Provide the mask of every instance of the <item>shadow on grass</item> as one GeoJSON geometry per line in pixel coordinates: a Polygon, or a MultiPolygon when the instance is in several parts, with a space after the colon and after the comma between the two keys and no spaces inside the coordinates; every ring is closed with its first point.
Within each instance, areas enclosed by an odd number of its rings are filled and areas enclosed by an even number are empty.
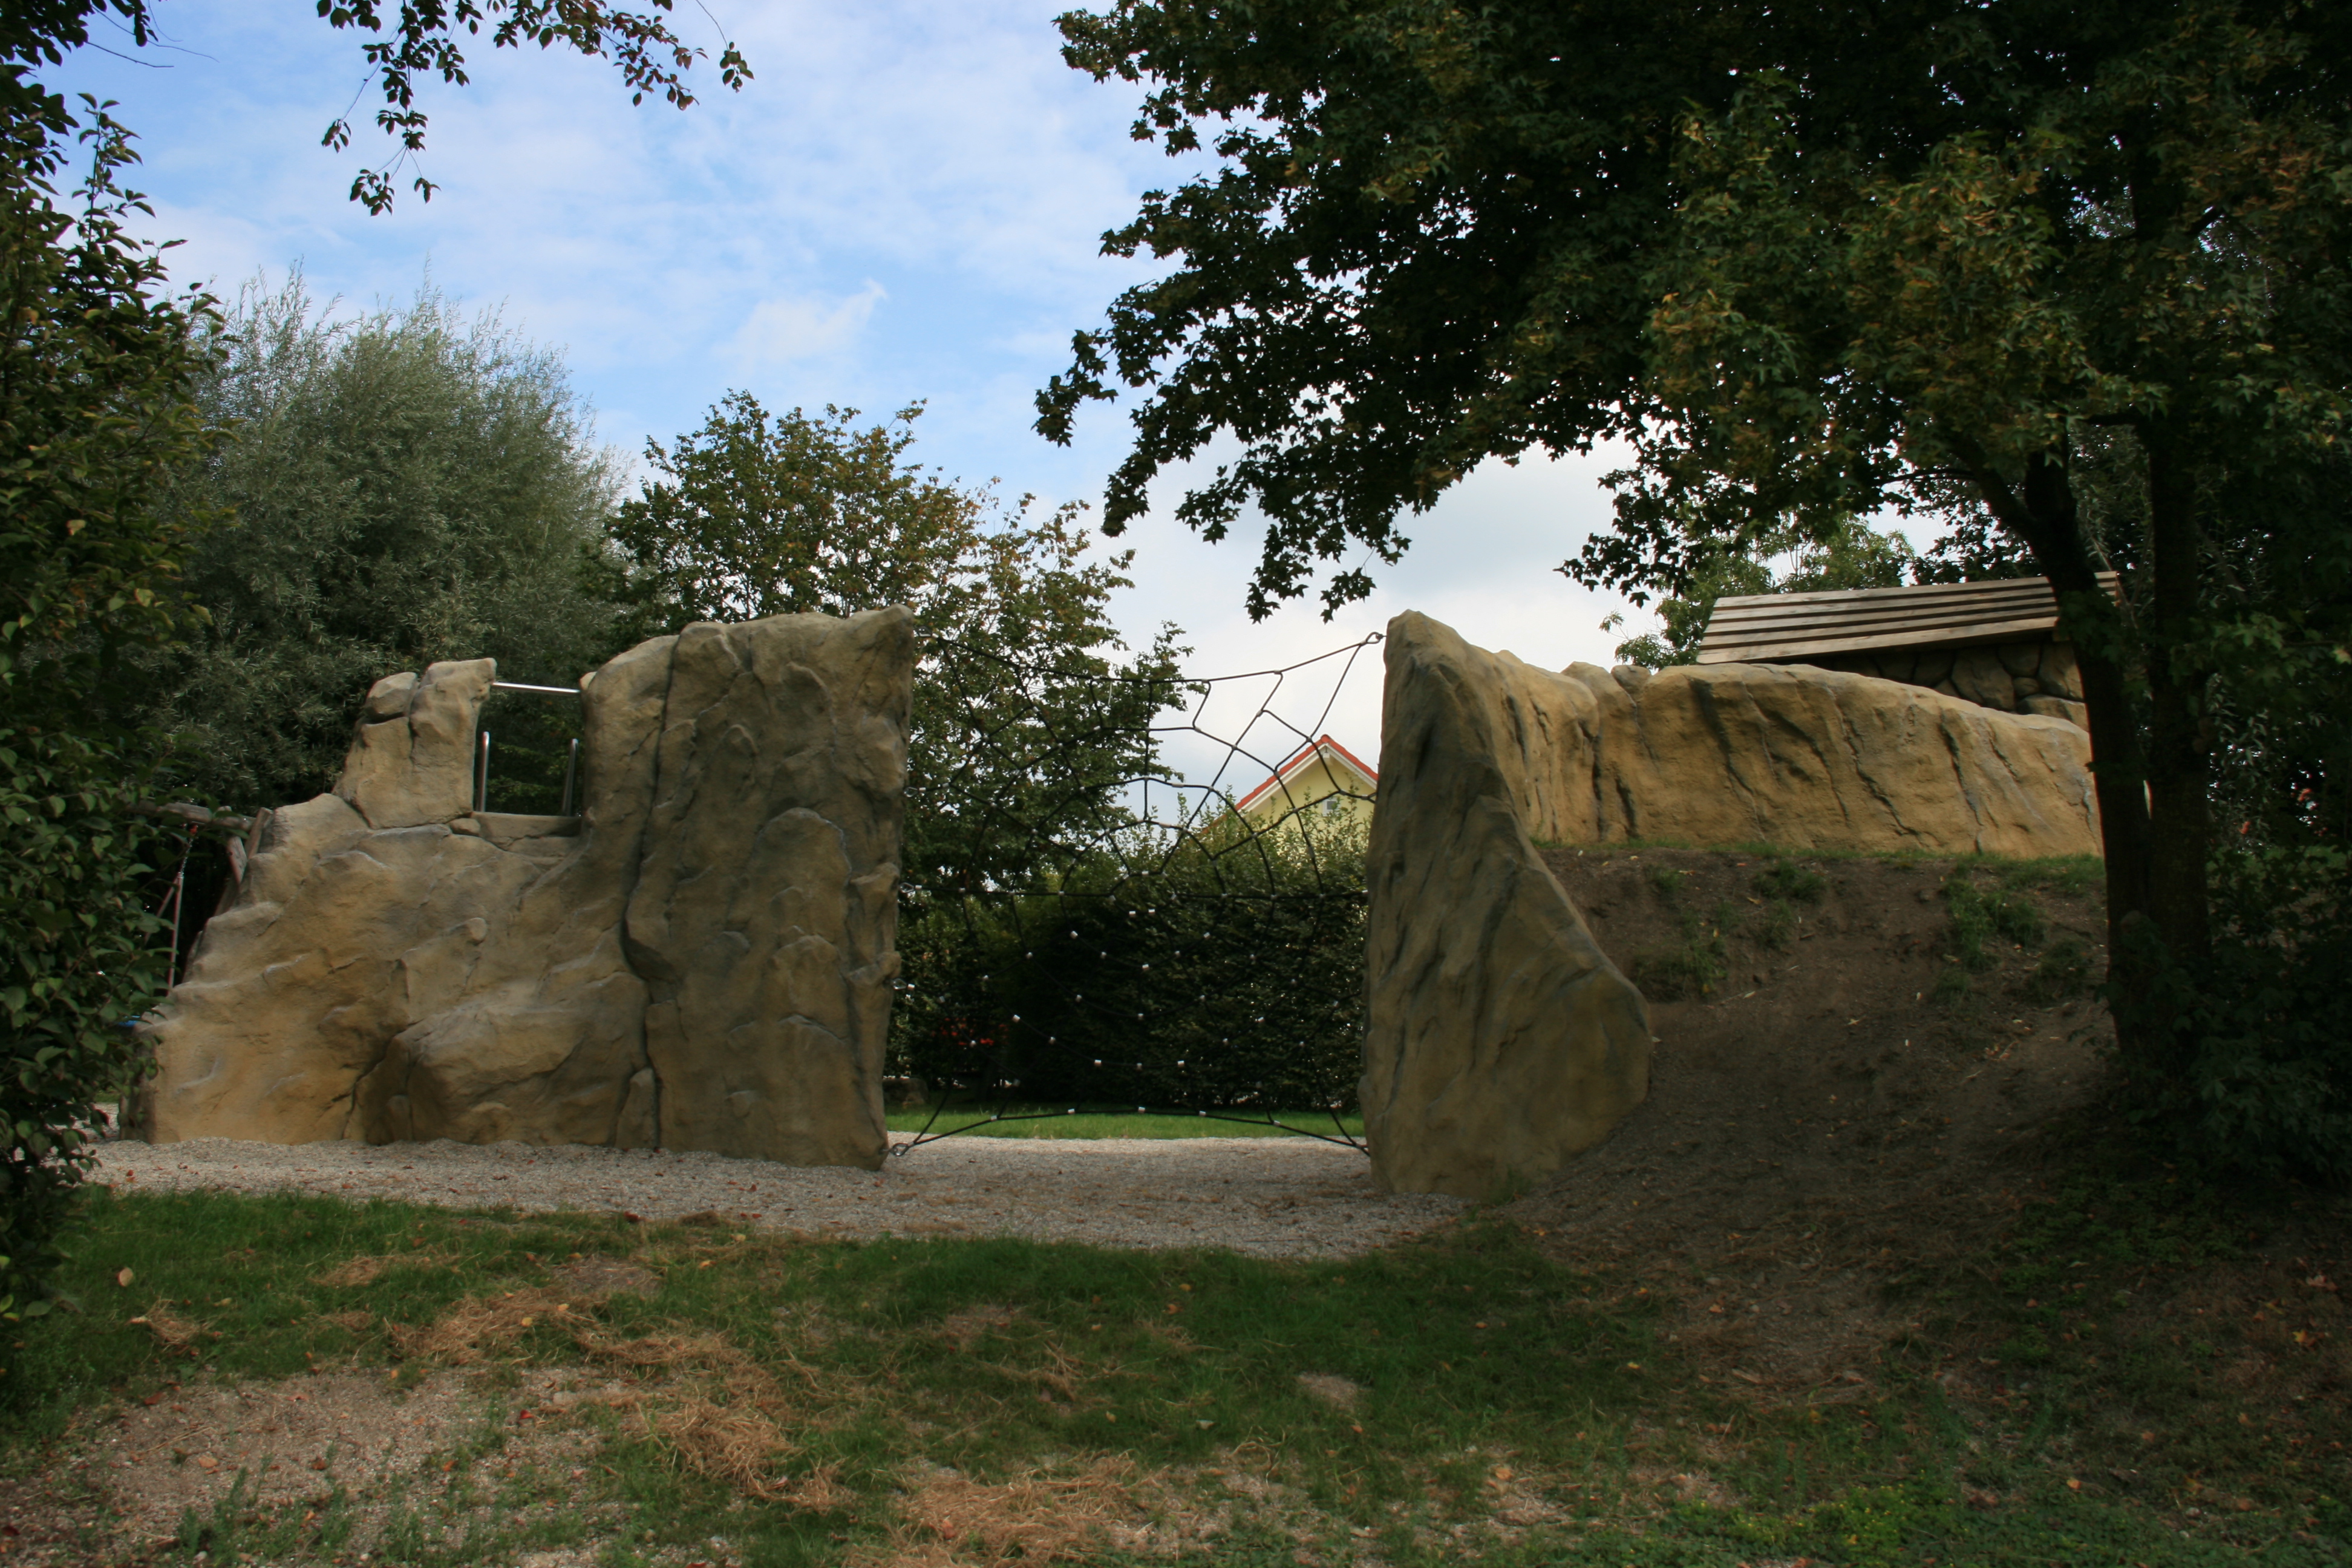
{"type": "MultiPolygon", "coordinates": [[[[1866,1398],[1769,1407],[1709,1384],[1678,1362],[1656,1301],[1627,1279],[1550,1262],[1512,1227],[1482,1221],[1355,1259],[1282,1262],[1210,1250],[1127,1252],[1003,1239],[817,1241],[714,1226],[448,1212],[297,1196],[93,1196],[70,1284],[85,1310],[16,1331],[0,1470],[36,1489],[104,1435],[110,1414],[168,1388],[375,1369],[402,1389],[457,1376],[494,1408],[481,1437],[448,1447],[432,1497],[379,1509],[362,1533],[229,1501],[161,1554],[205,1561],[499,1562],[553,1540],[612,1563],[1149,1561],[1720,1564],[1769,1561],[2318,1564],[2341,1561],[2349,1517],[2311,1489],[2188,1516],[2173,1489],[2128,1486],[2069,1415],[2072,1319],[2034,1320],[2057,1284],[1993,1287],[2050,1345],[2040,1397],[2010,1408],[1963,1403],[1928,1368],[1893,1354],[1866,1398]],[[568,1420],[597,1458],[568,1472],[533,1469],[518,1455],[524,1399],[542,1424],[568,1420]]],[[[2036,1231],[2027,1241],[2071,1287],[2069,1243],[2036,1231]]],[[[2249,1462],[2243,1447],[2203,1452],[2208,1478],[2249,1462]]]]}

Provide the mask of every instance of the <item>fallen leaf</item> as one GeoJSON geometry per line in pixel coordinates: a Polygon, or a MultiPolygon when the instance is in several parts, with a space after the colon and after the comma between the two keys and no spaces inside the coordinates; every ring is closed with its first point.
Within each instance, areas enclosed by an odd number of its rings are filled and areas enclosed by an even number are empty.
{"type": "Polygon", "coordinates": [[[118,1288],[128,1288],[132,1282],[135,1274],[132,1269],[126,1267],[117,1272],[115,1279],[118,1288]]]}

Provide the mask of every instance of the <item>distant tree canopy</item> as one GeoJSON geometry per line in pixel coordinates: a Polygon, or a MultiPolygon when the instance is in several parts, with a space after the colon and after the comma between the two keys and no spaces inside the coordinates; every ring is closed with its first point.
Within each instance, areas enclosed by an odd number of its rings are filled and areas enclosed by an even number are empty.
{"type": "MultiPolygon", "coordinates": [[[[487,23],[492,48],[567,47],[583,57],[609,59],[636,103],[654,93],[682,110],[696,101],[687,74],[705,52],[680,40],[659,13],[674,13],[677,0],[650,0],[651,11],[639,11],[594,0],[405,0],[389,18],[383,0],[317,0],[316,15],[331,28],[367,35],[359,50],[367,72],[353,104],[373,88],[383,102],[373,117],[376,126],[398,149],[388,161],[355,174],[349,197],[378,214],[394,205],[395,176],[424,151],[429,120],[415,100],[420,81],[437,75],[446,85],[463,86],[469,80],[461,37],[478,37],[487,23]]],[[[154,0],[14,0],[0,16],[0,114],[62,116],[64,103],[32,82],[26,68],[59,63],[67,54],[89,43],[93,23],[111,26],[132,46],[145,48],[154,38],[154,0]]],[[[722,45],[719,68],[722,85],[738,91],[753,73],[740,51],[730,42],[722,45]]],[[[322,144],[340,151],[350,146],[352,132],[347,116],[338,116],[327,125],[322,144]]],[[[411,189],[428,202],[436,185],[419,171],[412,174],[411,189]]]]}
{"type": "Polygon", "coordinates": [[[919,408],[861,429],[855,409],[772,415],[748,392],[724,397],[700,429],[646,449],[651,479],[641,497],[624,502],[612,526],[614,598],[629,605],[631,631],[648,636],[699,620],[909,605],[924,632],[909,760],[907,879],[918,901],[1026,875],[1044,839],[1097,837],[1122,817],[1122,785],[1150,764],[1150,720],[1177,698],[1173,626],[1128,661],[1107,607],[1130,557],[1091,563],[1074,508],[1038,514],[1026,498],[1006,506],[990,491],[964,489],[906,459],[919,408]]]}
{"type": "Polygon", "coordinates": [[[406,307],[337,320],[310,301],[298,275],[274,294],[249,288],[218,327],[221,357],[197,385],[200,407],[234,437],[178,479],[174,498],[189,514],[223,518],[189,550],[182,590],[210,613],[207,626],[150,660],[149,722],[177,734],[173,771],[192,795],[251,808],[305,797],[331,785],[343,758],[357,699],[377,677],[443,658],[494,656],[505,679],[566,685],[610,652],[618,615],[584,580],[617,496],[619,473],[595,445],[559,355],[524,342],[488,312],[467,320],[429,288],[406,307]]]}
{"type": "MultiPolygon", "coordinates": [[[[1211,144],[1217,167],[1146,202],[1107,247],[1177,261],[1121,297],[1039,399],[1041,430],[1066,440],[1081,404],[1139,388],[1133,450],[1109,480],[1108,527],[1143,514],[1153,478],[1221,440],[1239,446],[1177,509],[1186,523],[1217,538],[1254,505],[1266,521],[1252,612],[1306,589],[1318,563],[1403,549],[1398,522],[1487,457],[1628,443],[1615,527],[1565,568],[1585,584],[1676,595],[1727,556],[1750,555],[1785,528],[1812,542],[1887,509],[1979,520],[1997,566],[2050,576],[2080,658],[2096,763],[2120,1026],[2139,1049],[2174,1027],[2151,976],[2210,952],[2215,727],[2226,710],[2263,715],[2272,744],[2318,748],[2274,774],[2341,768],[2352,572],[2340,459],[2352,395],[2352,9],[2284,0],[1929,0],[1811,5],[1282,0],[1240,8],[1125,0],[1061,20],[1074,66],[1149,86],[1136,133],[1177,152],[1211,144]],[[2105,553],[2126,575],[2120,610],[2095,585],[2105,553]]],[[[1352,570],[1325,584],[1334,605],[1370,590],[1352,570]]]]}
{"type": "MultiPolygon", "coordinates": [[[[1683,592],[1659,601],[1660,631],[1638,635],[1616,647],[1620,660],[1653,668],[1696,662],[1717,599],[1742,595],[1867,589],[1901,586],[1907,573],[1924,569],[1903,533],[1876,531],[1859,521],[1850,521],[1817,540],[1789,525],[1759,535],[1743,549],[1721,549],[1689,571],[1683,592]]],[[[1623,617],[1612,615],[1602,628],[1615,630],[1623,617]]]]}

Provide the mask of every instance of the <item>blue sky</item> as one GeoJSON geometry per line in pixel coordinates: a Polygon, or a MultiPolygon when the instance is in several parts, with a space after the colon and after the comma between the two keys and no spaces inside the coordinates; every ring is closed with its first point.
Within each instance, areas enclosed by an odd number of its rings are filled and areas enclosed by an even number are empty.
{"type": "MultiPolygon", "coordinates": [[[[1138,89],[1096,83],[1061,63],[1052,3],[809,5],[727,0],[682,5],[677,27],[716,55],[721,26],[748,53],[758,76],[739,96],[698,67],[703,100],[684,114],[656,102],[633,108],[610,68],[566,54],[474,50],[467,89],[431,84],[421,99],[433,120],[423,169],[441,189],[374,218],[344,199],[359,161],[386,154],[360,100],[353,151],[328,153],[319,137],[362,85],[357,40],[318,21],[310,0],[155,0],[163,45],[125,59],[87,49],[48,78],[54,86],[117,99],[145,157],[135,183],[154,200],[154,237],[176,239],[174,276],[222,289],[300,264],[315,294],[362,306],[405,300],[424,279],[564,353],[605,442],[630,452],[693,426],[729,387],[747,386],[772,406],[847,405],[877,415],[924,400],[916,456],[954,476],[1055,500],[1092,499],[1123,450],[1124,411],[1097,405],[1071,448],[1055,448],[1031,431],[1033,393],[1066,363],[1068,341],[1147,265],[1101,257],[1098,237],[1185,169],[1128,137],[1138,89]]],[[[1267,668],[1339,646],[1414,607],[1540,665],[1607,659],[1617,637],[1597,629],[1617,603],[1585,593],[1550,571],[1608,517],[1601,459],[1552,463],[1482,468],[1405,530],[1417,542],[1374,597],[1326,624],[1310,600],[1253,626],[1241,599],[1258,546],[1250,531],[1206,546],[1163,513],[1129,528],[1138,585],[1115,610],[1135,634],[1171,620],[1185,628],[1202,673],[1267,668]]],[[[1329,727],[1359,752],[1377,746],[1378,666],[1364,664],[1341,694],[1329,727]]]]}

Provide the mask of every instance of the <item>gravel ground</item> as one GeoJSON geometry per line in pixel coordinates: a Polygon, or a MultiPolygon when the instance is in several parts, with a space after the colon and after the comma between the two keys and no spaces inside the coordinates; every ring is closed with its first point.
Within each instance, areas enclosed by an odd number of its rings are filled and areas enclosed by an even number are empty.
{"type": "Polygon", "coordinates": [[[293,1146],[211,1139],[156,1146],[125,1140],[102,1145],[100,1179],[121,1192],[205,1188],[256,1193],[293,1189],[358,1201],[376,1196],[449,1207],[622,1212],[653,1220],[714,1212],[747,1227],[839,1236],[1011,1236],[1133,1248],[1211,1246],[1265,1256],[1343,1256],[1370,1249],[1444,1222],[1462,1206],[1449,1197],[1381,1194],[1357,1149],[1300,1138],[1055,1140],[969,1137],[933,1142],[890,1158],[880,1173],[837,1167],[803,1168],[700,1153],[502,1144],[327,1142],[293,1146]]]}

